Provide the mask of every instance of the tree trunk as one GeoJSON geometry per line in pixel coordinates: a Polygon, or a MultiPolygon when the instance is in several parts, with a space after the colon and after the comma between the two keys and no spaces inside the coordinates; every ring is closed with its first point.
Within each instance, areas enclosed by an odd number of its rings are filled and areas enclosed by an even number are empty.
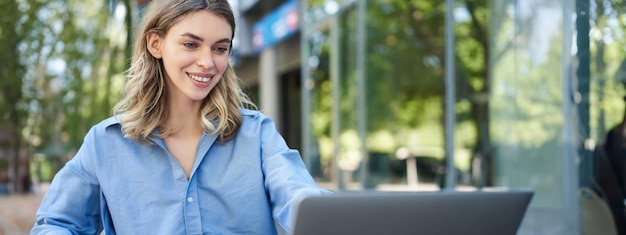
{"type": "Polygon", "coordinates": [[[16,31],[16,24],[21,17],[20,12],[16,1],[0,1],[0,9],[3,9],[3,13],[0,17],[0,26],[3,30],[0,33],[0,60],[2,63],[0,66],[0,89],[2,92],[0,95],[0,101],[3,108],[4,121],[0,124],[9,136],[0,145],[3,151],[7,153],[8,167],[8,179],[11,192],[18,193],[28,192],[30,188],[29,165],[28,160],[22,150],[22,145],[23,141],[21,132],[24,113],[21,104],[23,100],[22,86],[23,70],[19,60],[20,56],[17,49],[19,45],[21,38],[16,31]]]}

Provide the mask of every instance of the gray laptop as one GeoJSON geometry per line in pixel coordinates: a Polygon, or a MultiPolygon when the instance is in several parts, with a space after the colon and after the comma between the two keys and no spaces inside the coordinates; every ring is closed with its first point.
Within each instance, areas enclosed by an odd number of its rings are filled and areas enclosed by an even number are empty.
{"type": "Polygon", "coordinates": [[[364,235],[373,235],[390,234],[394,235],[417,234],[434,234],[438,235],[459,234],[496,234],[501,235],[516,234],[533,195],[533,191],[470,191],[406,192],[379,192],[375,191],[367,192],[338,192],[331,196],[321,196],[305,198],[299,205],[292,235],[349,235],[353,234],[364,235]]]}

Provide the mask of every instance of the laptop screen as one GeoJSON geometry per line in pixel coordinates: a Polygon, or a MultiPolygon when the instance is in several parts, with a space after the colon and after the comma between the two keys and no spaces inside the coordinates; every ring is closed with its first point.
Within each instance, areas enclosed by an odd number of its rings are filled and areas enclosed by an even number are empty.
{"type": "Polygon", "coordinates": [[[367,235],[392,234],[396,235],[411,234],[435,234],[439,235],[454,234],[516,234],[533,195],[533,191],[449,191],[427,192],[394,192],[362,191],[360,192],[339,192],[330,196],[320,196],[305,198],[299,205],[293,231],[293,235],[323,234],[327,235],[340,234],[354,234],[367,235]]]}

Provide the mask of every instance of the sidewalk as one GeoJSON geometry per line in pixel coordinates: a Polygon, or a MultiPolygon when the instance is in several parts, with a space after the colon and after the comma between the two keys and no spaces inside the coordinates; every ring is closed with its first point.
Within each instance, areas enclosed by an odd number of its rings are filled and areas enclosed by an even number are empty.
{"type": "Polygon", "coordinates": [[[0,235],[28,235],[33,224],[34,224],[36,211],[39,206],[44,194],[42,189],[42,192],[36,193],[17,195],[0,195],[0,235]]]}

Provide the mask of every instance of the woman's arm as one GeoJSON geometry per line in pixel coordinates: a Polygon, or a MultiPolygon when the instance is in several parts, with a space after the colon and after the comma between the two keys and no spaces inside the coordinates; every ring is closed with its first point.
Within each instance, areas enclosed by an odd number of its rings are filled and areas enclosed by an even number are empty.
{"type": "Polygon", "coordinates": [[[276,130],[272,121],[266,118],[262,123],[261,143],[263,164],[263,170],[265,178],[265,186],[269,193],[270,201],[272,208],[272,212],[275,220],[287,233],[291,232],[296,209],[301,200],[309,196],[329,195],[332,192],[318,187],[308,171],[298,151],[289,149],[283,138],[276,130]]]}
{"type": "Polygon", "coordinates": [[[93,171],[95,165],[93,161],[95,152],[93,145],[93,134],[87,133],[87,135],[83,144],[73,159],[68,162],[55,176],[37,212],[35,224],[31,231],[31,234],[97,234],[101,232],[102,228],[100,216],[100,188],[93,171]]]}

